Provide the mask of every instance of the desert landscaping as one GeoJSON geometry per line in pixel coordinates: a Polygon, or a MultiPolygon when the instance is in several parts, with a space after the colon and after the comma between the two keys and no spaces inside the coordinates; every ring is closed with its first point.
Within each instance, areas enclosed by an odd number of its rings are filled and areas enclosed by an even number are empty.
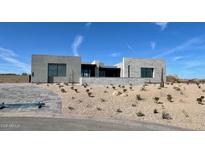
{"type": "Polygon", "coordinates": [[[95,85],[74,85],[62,83],[44,84],[34,84],[37,86],[51,91],[57,94],[61,97],[62,103],[62,113],[66,116],[70,117],[77,116],[90,117],[107,118],[129,120],[133,120],[156,123],[174,126],[196,130],[205,130],[205,97],[204,99],[205,91],[205,84],[201,83],[188,83],[190,82],[182,83],[174,83],[166,83],[162,89],[159,84],[145,84],[141,86],[126,85],[109,85],[105,86],[95,85]]]}

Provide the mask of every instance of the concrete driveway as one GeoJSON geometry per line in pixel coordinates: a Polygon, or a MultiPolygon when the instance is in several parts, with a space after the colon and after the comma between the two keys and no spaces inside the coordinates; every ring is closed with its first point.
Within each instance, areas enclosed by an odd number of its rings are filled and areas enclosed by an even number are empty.
{"type": "Polygon", "coordinates": [[[185,129],[175,127],[149,123],[140,122],[126,121],[117,120],[101,119],[94,119],[86,118],[82,119],[69,118],[71,119],[65,118],[51,118],[31,117],[1,117],[0,120],[0,131],[178,131],[187,130],[185,129]]]}

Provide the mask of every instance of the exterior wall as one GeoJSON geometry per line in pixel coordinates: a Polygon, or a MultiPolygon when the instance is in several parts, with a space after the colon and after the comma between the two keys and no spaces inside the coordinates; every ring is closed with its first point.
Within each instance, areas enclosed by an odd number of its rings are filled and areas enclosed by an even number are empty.
{"type": "Polygon", "coordinates": [[[75,82],[79,82],[79,78],[81,77],[81,62],[80,57],[66,56],[57,56],[39,55],[32,55],[32,71],[30,72],[34,72],[34,76],[31,77],[31,81],[34,82],[48,82],[48,63],[55,63],[62,64],[66,64],[66,76],[64,77],[54,77],[54,82],[72,82],[72,72],[73,74],[73,81],[75,82]]]}
{"type": "Polygon", "coordinates": [[[123,58],[122,71],[122,77],[128,77],[128,65],[130,65],[130,77],[141,78],[141,67],[154,68],[154,74],[153,78],[142,78],[142,79],[151,81],[152,82],[161,82],[161,77],[162,69],[163,67],[163,76],[165,83],[166,81],[166,70],[165,61],[158,59],[146,59],[128,58],[123,58]]]}
{"type": "MultiPolygon", "coordinates": [[[[111,84],[116,85],[130,85],[128,84],[137,85],[142,85],[147,82],[147,84],[150,80],[149,79],[139,78],[133,78],[123,77],[125,78],[119,77],[120,78],[112,77],[98,77],[100,78],[94,77],[81,77],[80,79],[80,83],[81,85],[87,83],[89,85],[107,85],[111,84]]],[[[153,82],[155,81],[153,79],[152,83],[158,83],[158,81],[153,82]]]]}

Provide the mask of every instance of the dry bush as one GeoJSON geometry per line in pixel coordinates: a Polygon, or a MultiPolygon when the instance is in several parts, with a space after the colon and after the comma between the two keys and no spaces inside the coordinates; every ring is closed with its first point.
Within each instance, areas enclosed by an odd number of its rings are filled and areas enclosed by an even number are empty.
{"type": "Polygon", "coordinates": [[[168,82],[175,83],[179,83],[179,81],[178,77],[170,75],[168,76],[166,76],[166,81],[168,82]]]}
{"type": "Polygon", "coordinates": [[[122,87],[121,85],[121,88],[125,88],[124,84],[122,87]]]}
{"type": "Polygon", "coordinates": [[[92,92],[88,92],[88,96],[90,97],[94,97],[92,94],[92,92]]]}
{"type": "Polygon", "coordinates": [[[201,98],[197,98],[196,100],[198,103],[199,104],[204,105],[203,100],[203,98],[199,97],[201,98]]]}
{"type": "Polygon", "coordinates": [[[181,91],[181,89],[180,88],[175,86],[175,87],[172,88],[175,89],[177,91],[181,91]]]}
{"type": "Polygon", "coordinates": [[[159,98],[159,97],[155,97],[153,98],[156,104],[157,102],[158,104],[159,98]]]}
{"type": "Polygon", "coordinates": [[[75,97],[72,97],[72,99],[75,99],[75,97]]]}
{"type": "Polygon", "coordinates": [[[74,87],[72,85],[70,89],[73,90],[74,90],[74,87]]]}
{"type": "Polygon", "coordinates": [[[136,107],[136,104],[132,104],[132,107],[136,107]]]}
{"type": "Polygon", "coordinates": [[[111,87],[115,90],[117,88],[114,86],[111,87]]]}
{"type": "Polygon", "coordinates": [[[121,109],[117,109],[117,111],[115,112],[122,113],[122,110],[121,109]]]}
{"type": "Polygon", "coordinates": [[[170,114],[166,112],[162,112],[162,119],[171,120],[172,118],[170,114]]]}
{"type": "Polygon", "coordinates": [[[67,108],[72,111],[73,109],[74,111],[74,108],[70,106],[67,108]]]}
{"type": "Polygon", "coordinates": [[[83,102],[81,101],[83,100],[78,100],[79,103],[83,102]]]}
{"type": "Polygon", "coordinates": [[[100,102],[105,102],[105,99],[101,98],[100,97],[100,102]]]}
{"type": "Polygon", "coordinates": [[[138,117],[142,117],[146,115],[140,111],[136,113],[138,117]]]}
{"type": "Polygon", "coordinates": [[[123,89],[123,92],[127,92],[127,89],[123,89]]]}
{"type": "Polygon", "coordinates": [[[86,89],[87,94],[89,91],[89,89],[86,89]]]}
{"type": "Polygon", "coordinates": [[[136,96],[136,100],[143,100],[140,94],[137,94],[136,96]]]}
{"type": "Polygon", "coordinates": [[[141,89],[141,91],[146,91],[146,90],[144,85],[141,89]]]}
{"type": "Polygon", "coordinates": [[[62,93],[66,93],[67,92],[63,87],[61,90],[62,93]]]}
{"type": "Polygon", "coordinates": [[[104,93],[108,93],[105,89],[104,93]]]}
{"type": "Polygon", "coordinates": [[[103,110],[99,107],[95,108],[99,111],[103,110]]]}
{"type": "Polygon", "coordinates": [[[74,89],[76,93],[79,93],[78,89],[74,89]]]}
{"type": "Polygon", "coordinates": [[[130,90],[133,90],[133,87],[129,87],[130,90]]]}
{"type": "Polygon", "coordinates": [[[167,95],[167,99],[169,102],[173,102],[172,98],[173,99],[172,97],[173,96],[169,94],[167,95]]]}
{"type": "Polygon", "coordinates": [[[159,113],[157,109],[154,109],[153,112],[155,114],[159,113]]]}

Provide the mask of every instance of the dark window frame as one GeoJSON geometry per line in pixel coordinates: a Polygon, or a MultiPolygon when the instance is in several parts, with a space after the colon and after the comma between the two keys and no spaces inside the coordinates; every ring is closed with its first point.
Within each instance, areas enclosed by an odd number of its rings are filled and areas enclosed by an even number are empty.
{"type": "Polygon", "coordinates": [[[128,78],[130,78],[130,65],[128,65],[128,78]]]}
{"type": "Polygon", "coordinates": [[[55,77],[53,76],[58,77],[66,77],[66,72],[67,72],[66,68],[67,70],[67,65],[63,63],[48,63],[48,76],[51,76],[55,77]],[[54,68],[55,72],[54,74],[56,75],[49,75],[49,66],[51,66],[52,65],[56,66],[56,71],[54,68]],[[60,73],[59,71],[61,66],[62,66],[66,67],[62,69],[65,70],[60,73]]]}
{"type": "Polygon", "coordinates": [[[145,67],[141,67],[141,78],[154,78],[154,68],[145,67]]]}

